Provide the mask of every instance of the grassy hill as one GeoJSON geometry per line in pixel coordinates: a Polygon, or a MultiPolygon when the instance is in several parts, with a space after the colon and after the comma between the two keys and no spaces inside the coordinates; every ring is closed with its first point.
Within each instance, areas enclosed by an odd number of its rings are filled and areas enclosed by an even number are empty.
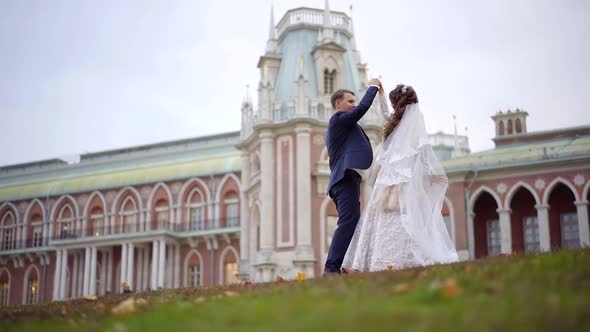
{"type": "Polygon", "coordinates": [[[527,256],[514,256],[490,258],[469,262],[400,271],[389,271],[301,281],[291,281],[201,289],[183,289],[149,292],[139,294],[110,296],[93,301],[79,300],[39,305],[0,308],[0,331],[278,331],[561,331],[590,331],[590,249],[527,256]]]}

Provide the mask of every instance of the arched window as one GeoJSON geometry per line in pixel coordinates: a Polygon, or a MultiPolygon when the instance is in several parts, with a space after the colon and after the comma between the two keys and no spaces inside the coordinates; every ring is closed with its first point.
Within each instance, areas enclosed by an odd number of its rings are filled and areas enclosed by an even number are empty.
{"type": "Polygon", "coordinates": [[[15,219],[12,213],[8,212],[2,219],[0,225],[2,246],[1,245],[2,250],[11,250],[15,248],[16,236],[16,228],[15,219]]]}
{"type": "Polygon", "coordinates": [[[189,253],[189,255],[185,265],[186,267],[186,273],[185,286],[194,288],[203,286],[201,281],[202,279],[201,261],[198,254],[196,252],[189,253]]]}
{"type": "Polygon", "coordinates": [[[129,196],[122,205],[122,210],[120,214],[122,218],[123,233],[129,233],[136,232],[138,227],[137,226],[137,210],[135,202],[129,196]]]}
{"type": "Polygon", "coordinates": [[[325,94],[331,94],[336,90],[334,90],[336,75],[336,71],[335,69],[331,71],[330,71],[326,68],[324,72],[324,90],[325,94]]]}
{"type": "Polygon", "coordinates": [[[510,118],[507,122],[507,133],[508,135],[512,135],[513,133],[513,123],[511,119],[510,118]]]}
{"type": "Polygon", "coordinates": [[[194,188],[189,195],[187,201],[187,205],[189,220],[189,230],[194,231],[203,230],[205,229],[204,214],[205,204],[201,192],[198,188],[194,188]]]}
{"type": "Polygon", "coordinates": [[[4,306],[8,306],[10,303],[10,277],[9,273],[7,269],[3,269],[1,270],[0,271],[0,307],[4,306]]]}
{"type": "Polygon", "coordinates": [[[38,304],[39,284],[39,277],[37,269],[32,265],[25,274],[25,304],[38,304]]]}
{"type": "Polygon", "coordinates": [[[74,215],[70,206],[66,204],[60,211],[57,222],[59,238],[61,239],[65,239],[74,237],[74,215]]]}
{"type": "Polygon", "coordinates": [[[498,126],[498,132],[499,136],[503,136],[505,134],[505,130],[504,121],[500,120],[498,126]]]}
{"type": "Polygon", "coordinates": [[[520,119],[516,119],[515,122],[515,129],[516,133],[521,133],[522,131],[522,126],[521,121],[520,119]]]}
{"type": "Polygon", "coordinates": [[[90,215],[91,225],[89,228],[89,235],[92,236],[101,236],[105,234],[105,224],[104,220],[105,220],[103,209],[99,207],[95,207],[92,211],[90,215]]]}

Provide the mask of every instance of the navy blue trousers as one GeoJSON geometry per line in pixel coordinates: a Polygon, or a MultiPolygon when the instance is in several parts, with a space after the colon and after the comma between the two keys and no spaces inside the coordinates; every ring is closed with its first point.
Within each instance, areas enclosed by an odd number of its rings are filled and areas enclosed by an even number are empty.
{"type": "Polygon", "coordinates": [[[324,270],[326,272],[340,272],[344,257],[351,241],[360,217],[360,190],[361,176],[356,172],[351,170],[347,170],[343,179],[334,184],[331,189],[329,194],[336,206],[339,217],[335,231],[333,235],[324,270]]]}

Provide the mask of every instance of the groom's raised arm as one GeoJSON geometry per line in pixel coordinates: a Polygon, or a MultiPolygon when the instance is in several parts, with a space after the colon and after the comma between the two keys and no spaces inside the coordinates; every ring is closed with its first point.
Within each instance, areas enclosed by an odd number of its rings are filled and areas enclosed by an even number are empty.
{"type": "Polygon", "coordinates": [[[337,121],[342,124],[349,126],[351,126],[359,121],[365,114],[371,106],[376,95],[379,90],[379,85],[371,85],[368,89],[361,101],[352,111],[348,112],[344,112],[337,114],[337,121]]]}

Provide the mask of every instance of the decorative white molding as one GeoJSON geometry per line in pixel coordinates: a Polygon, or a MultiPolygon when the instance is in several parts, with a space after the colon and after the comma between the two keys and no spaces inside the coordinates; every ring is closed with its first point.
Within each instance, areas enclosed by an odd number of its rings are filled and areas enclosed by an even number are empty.
{"type": "Polygon", "coordinates": [[[540,178],[536,180],[534,185],[536,189],[541,190],[545,188],[546,186],[546,182],[542,179],[540,178]]]}
{"type": "Polygon", "coordinates": [[[580,187],[582,187],[585,183],[585,177],[583,175],[579,174],[577,174],[574,178],[574,182],[575,186],[580,187]]]}
{"type": "Polygon", "coordinates": [[[509,189],[508,188],[506,184],[502,182],[503,183],[499,183],[496,188],[499,193],[502,194],[507,193],[505,192],[509,189]]]}

